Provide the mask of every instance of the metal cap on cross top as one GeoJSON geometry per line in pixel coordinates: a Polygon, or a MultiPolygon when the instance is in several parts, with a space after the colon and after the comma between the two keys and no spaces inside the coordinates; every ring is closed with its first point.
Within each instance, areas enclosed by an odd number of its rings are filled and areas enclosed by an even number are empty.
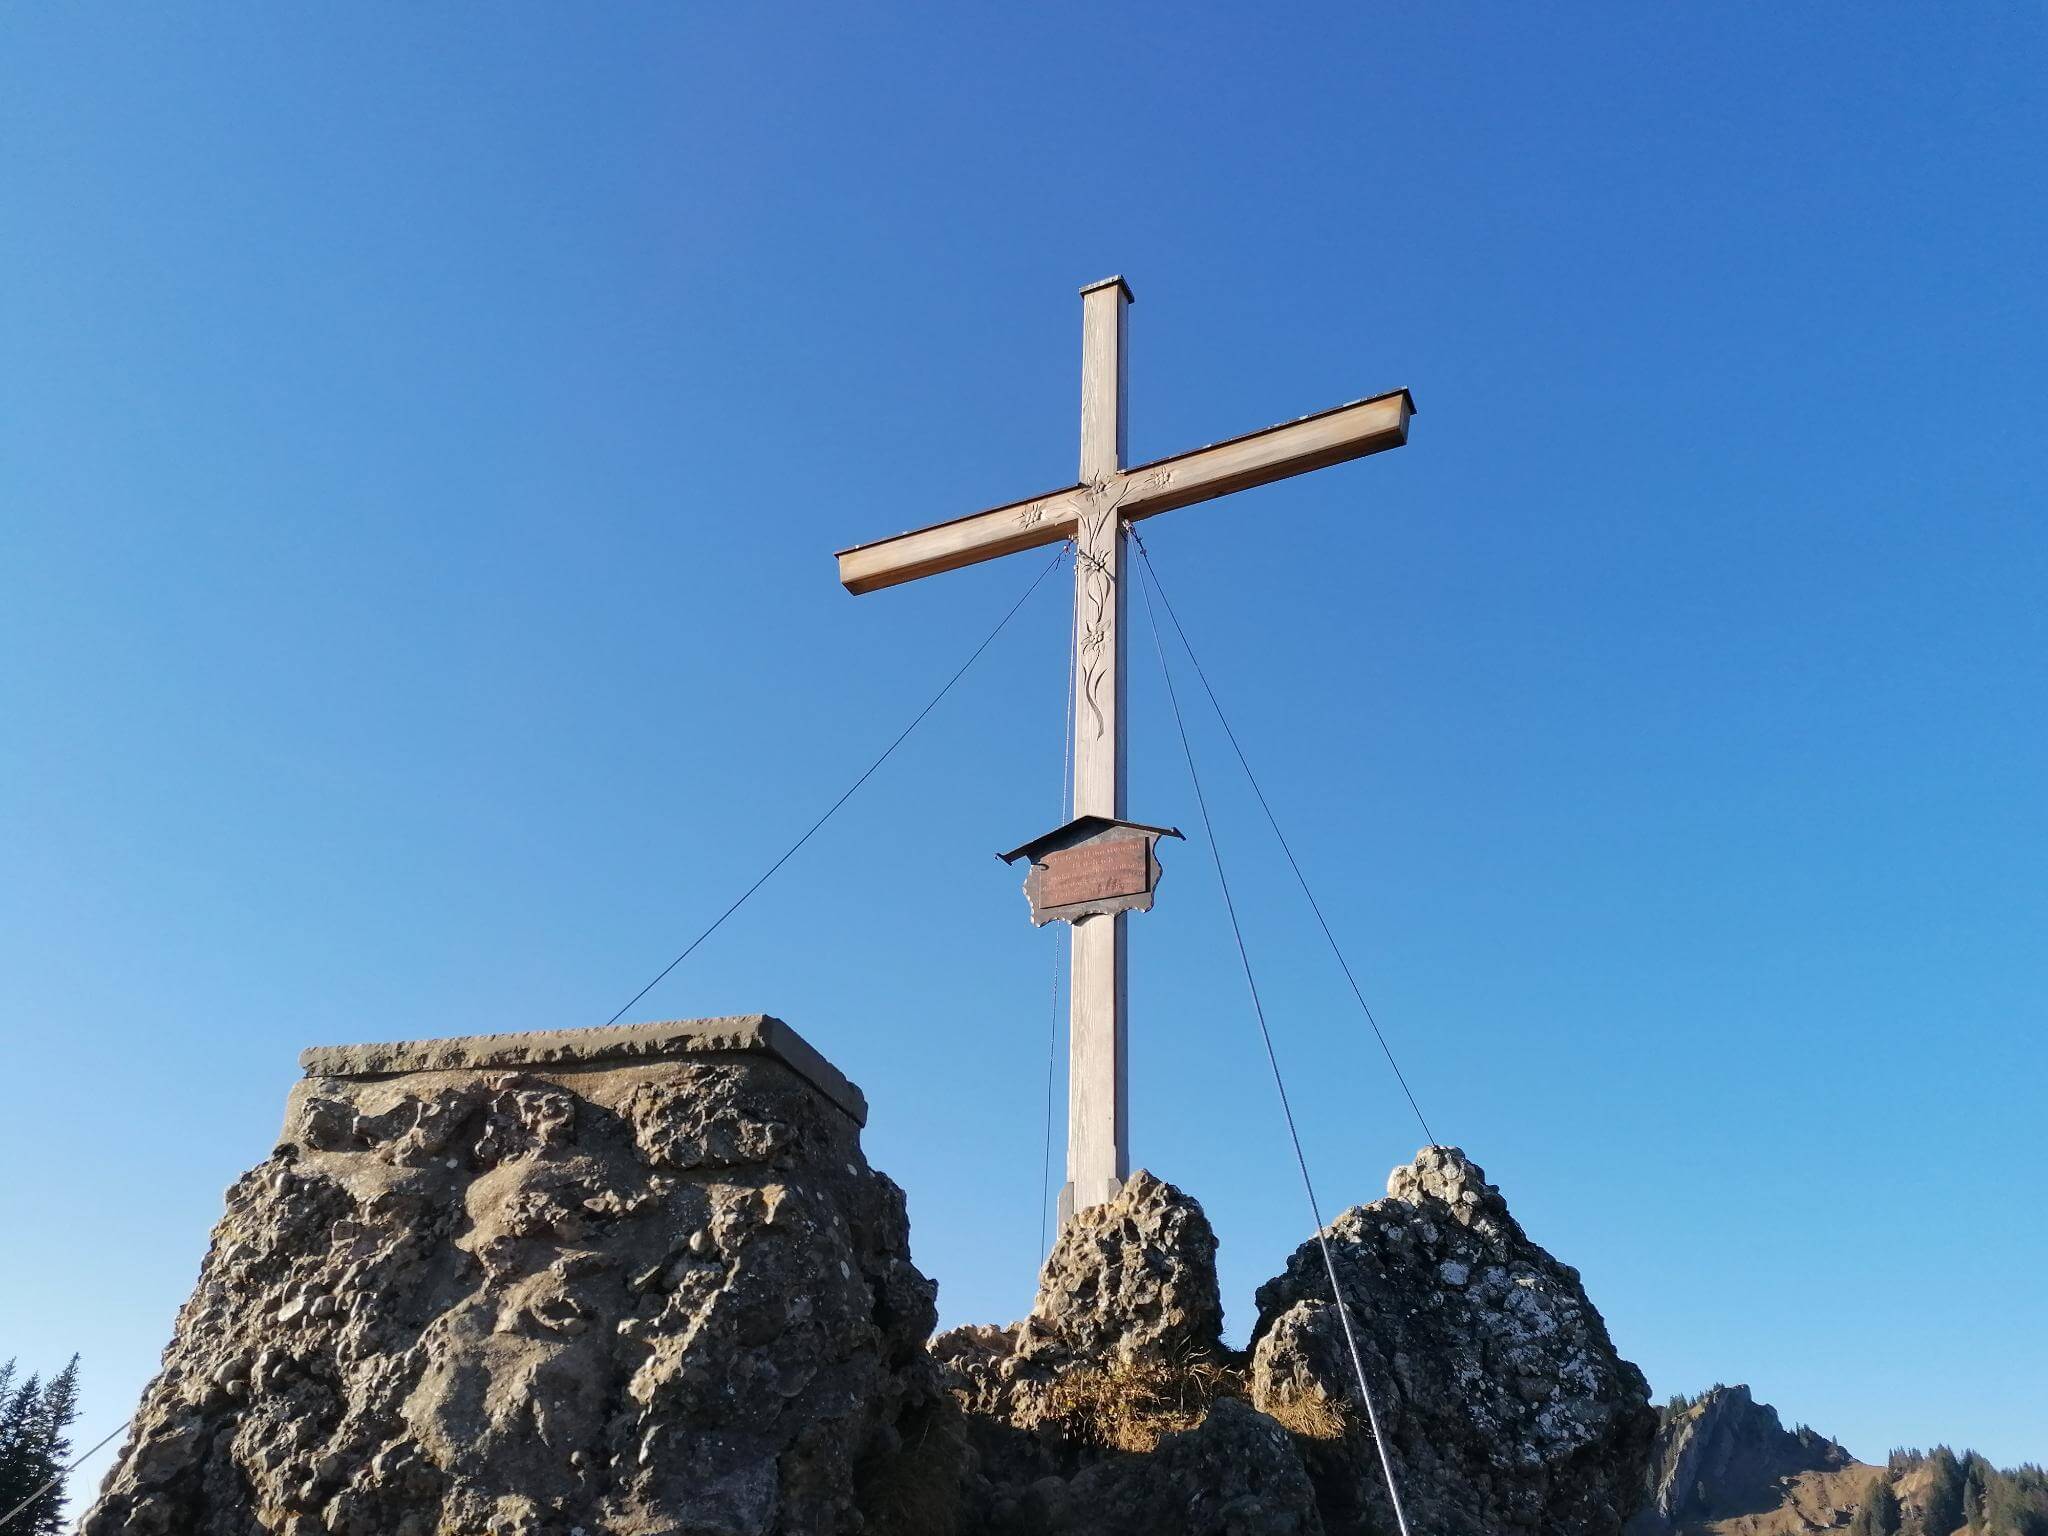
{"type": "Polygon", "coordinates": [[[1132,290],[1119,275],[1084,286],[1080,466],[1076,484],[838,552],[838,578],[856,596],[1021,551],[1071,541],[1075,544],[1073,821],[1005,856],[1034,858],[1026,886],[1035,923],[1070,923],[1068,1181],[1060,1200],[1061,1216],[1112,1199],[1130,1171],[1127,1063],[1127,914],[1150,907],[1158,878],[1157,838],[1179,832],[1125,821],[1126,757],[1125,705],[1128,525],[1138,520],[1405,444],[1414,404],[1406,389],[1397,389],[1178,455],[1131,467],[1126,451],[1126,317],[1132,290]]]}
{"type": "Polygon", "coordinates": [[[1079,291],[1083,296],[1100,289],[1105,289],[1113,286],[1121,290],[1124,301],[1128,304],[1135,302],[1135,297],[1125,279],[1119,274],[1115,274],[1083,286],[1079,291]]]}

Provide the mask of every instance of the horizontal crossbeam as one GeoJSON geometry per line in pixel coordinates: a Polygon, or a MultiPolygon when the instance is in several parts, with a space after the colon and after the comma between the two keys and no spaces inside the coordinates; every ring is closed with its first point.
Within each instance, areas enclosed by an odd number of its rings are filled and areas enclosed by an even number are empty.
{"type": "Polygon", "coordinates": [[[1064,540],[1083,511],[1110,499],[1123,519],[1132,521],[1405,444],[1414,405],[1404,388],[1124,471],[1098,487],[1078,485],[838,552],[839,577],[849,592],[860,594],[1064,540]]]}

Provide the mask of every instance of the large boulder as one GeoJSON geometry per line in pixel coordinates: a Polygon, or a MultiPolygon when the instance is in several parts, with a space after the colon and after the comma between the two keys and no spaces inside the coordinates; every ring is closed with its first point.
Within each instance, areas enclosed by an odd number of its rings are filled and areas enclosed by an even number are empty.
{"type": "Polygon", "coordinates": [[[1034,1308],[1023,1321],[1005,1327],[970,1324],[933,1338],[929,1348],[962,1407],[987,1471],[1000,1482],[1017,1482],[1057,1470],[1072,1471],[1089,1451],[1127,1449],[1132,1435],[1121,1421],[1124,1399],[1167,1376],[1195,1380],[1227,1357],[1221,1342],[1222,1311],[1215,1265],[1216,1237],[1198,1201],[1141,1169],[1132,1175],[1115,1198],[1070,1217],[1042,1268],[1034,1308]],[[1119,1423],[1105,1422],[1104,1412],[1118,1413],[1119,1423]]]}
{"type": "Polygon", "coordinates": [[[932,1340],[931,1349],[962,1408],[978,1467],[972,1496],[976,1530],[1007,1536],[1321,1536],[1314,1491],[1289,1433],[1242,1401],[1242,1361],[1221,1344],[1222,1312],[1215,1267],[1216,1237],[1197,1201],[1141,1169],[1110,1202],[1080,1211],[1067,1222],[1043,1268],[1033,1312],[1017,1325],[957,1328],[932,1340]]]}
{"type": "MultiPolygon", "coordinates": [[[[684,1536],[798,1536],[887,1527],[862,1515],[864,1489],[890,1487],[906,1449],[958,1436],[923,1342],[934,1324],[934,1287],[911,1265],[903,1195],[862,1156],[860,1094],[776,1020],[756,1019],[310,1052],[277,1151],[234,1186],[198,1281],[124,1450],[82,1526],[83,1536],[684,1536]]],[[[944,1499],[916,1528],[945,1530],[944,1499]]]]}
{"type": "Polygon", "coordinates": [[[1040,1330],[1056,1336],[1077,1356],[1127,1360],[1146,1355],[1183,1359],[1219,1351],[1224,1316],[1216,1271],[1217,1238],[1200,1204],[1142,1168],[1132,1175],[1114,1200],[1080,1211],[1068,1220],[1042,1270],[1031,1322],[1040,1330]]]}
{"type": "MultiPolygon", "coordinates": [[[[1656,1420],[1641,1372],[1617,1354],[1576,1273],[1529,1240],[1483,1172],[1456,1148],[1431,1147],[1389,1178],[1387,1199],[1345,1211],[1324,1231],[1411,1527],[1430,1536],[1495,1536],[1515,1530],[1554,1536],[1617,1536],[1638,1501],[1656,1420]]],[[[1330,1530],[1382,1533],[1395,1530],[1376,1454],[1356,1401],[1355,1374],[1320,1244],[1312,1239],[1293,1254],[1283,1274],[1259,1289],[1253,1339],[1252,1402],[1282,1422],[1314,1430],[1301,1440],[1330,1530]]]]}

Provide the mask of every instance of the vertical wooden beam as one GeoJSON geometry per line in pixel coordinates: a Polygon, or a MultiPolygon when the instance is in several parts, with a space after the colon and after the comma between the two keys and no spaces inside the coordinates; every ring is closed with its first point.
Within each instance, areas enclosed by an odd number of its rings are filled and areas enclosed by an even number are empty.
{"type": "MultiPolygon", "coordinates": [[[[1117,503],[1126,490],[1118,481],[1126,456],[1125,354],[1126,312],[1132,296],[1120,277],[1082,290],[1084,308],[1079,511],[1076,528],[1074,813],[1126,817],[1126,733],[1127,537],[1117,503]]],[[[1088,916],[1070,925],[1070,1063],[1067,1185],[1060,1196],[1061,1217],[1113,1198],[1129,1172],[1127,1040],[1127,913],[1088,916]]]]}
{"type": "Polygon", "coordinates": [[[1085,485],[1103,481],[1121,471],[1126,461],[1126,376],[1125,365],[1126,313],[1133,296],[1121,276],[1104,279],[1081,290],[1084,307],[1081,434],[1079,480],[1085,485]]]}
{"type": "Polygon", "coordinates": [[[1127,984],[1127,912],[1084,917],[1070,925],[1070,1037],[1067,1181],[1058,1200],[1061,1224],[1075,1212],[1113,1199],[1129,1175],[1127,984]]]}
{"type": "Polygon", "coordinates": [[[1075,813],[1125,817],[1126,533],[1117,503],[1125,488],[1117,484],[1125,454],[1125,317],[1131,294],[1119,276],[1083,289],[1084,321],[1080,465],[1082,481],[1076,523],[1076,706],[1075,813]]]}

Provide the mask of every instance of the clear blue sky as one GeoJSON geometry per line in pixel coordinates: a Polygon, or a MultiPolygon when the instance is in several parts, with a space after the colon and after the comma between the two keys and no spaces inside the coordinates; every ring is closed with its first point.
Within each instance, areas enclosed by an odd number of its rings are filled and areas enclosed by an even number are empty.
{"type": "MultiPolygon", "coordinates": [[[[304,1044],[602,1022],[848,782],[1026,585],[1031,555],[856,600],[833,581],[834,548],[1067,482],[1074,470],[1080,284],[1116,270],[1133,282],[1130,446],[1146,459],[1403,384],[1421,405],[1408,448],[1149,524],[1153,551],[1440,1134],[1483,1161],[1534,1235],[1574,1265],[1659,1394],[1735,1379],[1874,1458],[1895,1442],[1969,1442],[2001,1462],[2048,1458],[2043,1021],[2048,972],[2044,385],[2048,23],[2040,6],[1092,8],[554,6],[18,6],[0,26],[0,1026],[5,1032],[0,1348],[42,1367],[85,1353],[83,1444],[121,1419],[152,1369],[232,1178],[268,1152],[304,1044]]],[[[867,1089],[870,1156],[902,1183],[947,1322],[1017,1316],[1032,1289],[1052,946],[991,854],[1047,827],[1057,811],[1066,593],[1049,583],[954,698],[780,878],[636,1012],[653,1018],[763,1009],[784,1015],[867,1089]]],[[[1218,1227],[1232,1327],[1308,1226],[1200,844],[1170,848],[1160,909],[1133,922],[1137,1157],[1202,1197],[1218,1227]]],[[[1420,1140],[1205,721],[1197,729],[1325,1201],[1367,1199],[1420,1140]]],[[[1140,641],[1132,813],[1197,824],[1147,641],[1140,641]]]]}

